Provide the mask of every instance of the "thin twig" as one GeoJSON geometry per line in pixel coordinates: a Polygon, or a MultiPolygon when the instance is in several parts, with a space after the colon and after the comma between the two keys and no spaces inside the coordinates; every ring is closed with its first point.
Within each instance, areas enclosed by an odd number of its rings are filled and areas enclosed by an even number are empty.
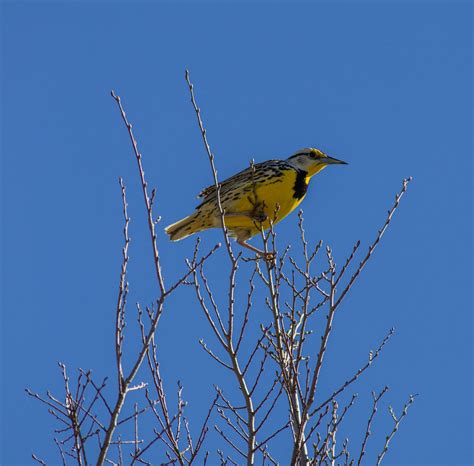
{"type": "Polygon", "coordinates": [[[372,410],[367,423],[367,426],[362,444],[361,449],[357,463],[358,466],[360,466],[365,453],[367,442],[371,433],[371,426],[374,418],[378,409],[378,403],[380,400],[388,390],[388,386],[385,386],[384,388],[378,395],[374,392],[372,392],[373,402],[372,410]]]}
{"type": "Polygon", "coordinates": [[[397,418],[391,406],[389,406],[389,411],[394,421],[394,426],[391,432],[386,438],[385,443],[383,449],[377,458],[376,466],[379,466],[388,450],[391,441],[398,430],[400,424],[407,414],[410,407],[414,401],[417,395],[410,395],[408,402],[404,405],[403,410],[399,418],[397,418]]]}

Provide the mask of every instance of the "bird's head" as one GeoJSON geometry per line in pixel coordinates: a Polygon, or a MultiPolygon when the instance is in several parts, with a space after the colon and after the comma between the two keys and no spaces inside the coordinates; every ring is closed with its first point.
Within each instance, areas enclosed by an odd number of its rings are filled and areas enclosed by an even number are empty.
{"type": "Polygon", "coordinates": [[[296,168],[307,172],[309,177],[314,175],[329,165],[336,164],[347,164],[347,163],[329,156],[318,149],[312,148],[305,148],[299,150],[287,159],[288,162],[296,168]]]}

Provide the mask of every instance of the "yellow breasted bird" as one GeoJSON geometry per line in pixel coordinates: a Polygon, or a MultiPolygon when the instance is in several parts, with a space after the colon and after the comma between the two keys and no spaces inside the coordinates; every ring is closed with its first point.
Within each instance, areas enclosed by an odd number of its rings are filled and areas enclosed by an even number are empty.
{"type": "MultiPolygon", "coordinates": [[[[333,164],[346,164],[346,162],[330,157],[318,149],[312,148],[303,148],[285,160],[271,160],[256,164],[221,182],[220,197],[225,216],[225,223],[230,235],[236,239],[239,244],[260,254],[264,254],[260,250],[246,243],[248,239],[258,234],[261,227],[268,230],[271,221],[274,225],[284,218],[298,206],[305,197],[310,179],[327,166],[333,164]]],[[[202,201],[191,215],[165,228],[172,241],[177,241],[195,233],[211,228],[221,227],[221,217],[218,205],[216,189],[213,184],[202,191],[198,196],[202,201]]]]}

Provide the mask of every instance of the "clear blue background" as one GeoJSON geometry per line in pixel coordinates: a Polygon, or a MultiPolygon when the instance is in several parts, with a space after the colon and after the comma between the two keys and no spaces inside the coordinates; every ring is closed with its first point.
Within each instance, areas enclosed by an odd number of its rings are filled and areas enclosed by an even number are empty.
{"type": "MultiPolygon", "coordinates": [[[[157,208],[165,226],[191,211],[195,194],[212,181],[183,77],[185,66],[190,70],[221,176],[227,176],[247,166],[250,159],[284,158],[300,147],[315,146],[350,163],[347,167],[330,167],[315,179],[303,204],[308,236],[314,244],[320,238],[332,245],[340,264],[356,239],[363,240],[363,251],[381,223],[404,176],[415,177],[385,239],[337,318],[320,393],[328,393],[358,367],[391,326],[398,328],[395,338],[362,382],[354,389],[361,395],[349,423],[355,453],[370,406],[370,390],[391,385],[387,400],[399,410],[409,393],[420,394],[388,453],[387,464],[472,465],[472,145],[472,11],[471,2],[327,3],[82,3],[4,2],[2,6],[2,295],[2,425],[1,464],[31,464],[31,452],[51,461],[57,457],[51,431],[55,426],[43,406],[24,395],[24,387],[61,393],[61,382],[55,361],[64,361],[70,369],[93,368],[97,377],[114,374],[113,323],[120,259],[122,216],[117,176],[126,178],[132,222],[130,315],[135,301],[150,303],[156,295],[137,174],[126,133],[109,92],[113,87],[122,97],[143,153],[149,182],[158,187],[157,208]]],[[[190,289],[185,289],[167,310],[159,331],[164,376],[170,388],[180,378],[193,416],[200,420],[212,396],[212,383],[224,384],[227,376],[198,348],[201,335],[214,344],[190,289]]],[[[168,284],[185,269],[184,257],[192,252],[193,240],[170,244],[160,227],[159,244],[168,284]]],[[[296,215],[278,226],[280,245],[296,242],[296,215]]],[[[379,449],[389,425],[385,408],[381,411],[373,453],[379,449]]],[[[219,285],[218,268],[225,264],[223,250],[212,264],[211,278],[219,285]]],[[[218,231],[203,235],[205,248],[221,239],[218,231]]],[[[211,434],[208,447],[214,451],[221,442],[211,434]]],[[[285,459],[285,448],[280,442],[273,451],[285,459]]]]}

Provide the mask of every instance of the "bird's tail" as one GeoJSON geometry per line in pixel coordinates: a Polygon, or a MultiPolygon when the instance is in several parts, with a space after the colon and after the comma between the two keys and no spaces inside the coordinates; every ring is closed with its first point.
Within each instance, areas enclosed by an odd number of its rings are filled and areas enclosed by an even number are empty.
{"type": "Polygon", "coordinates": [[[171,241],[178,241],[187,237],[193,234],[209,227],[204,224],[200,218],[200,213],[201,212],[197,211],[192,214],[179,221],[172,224],[166,227],[165,231],[169,236],[171,241]]]}

